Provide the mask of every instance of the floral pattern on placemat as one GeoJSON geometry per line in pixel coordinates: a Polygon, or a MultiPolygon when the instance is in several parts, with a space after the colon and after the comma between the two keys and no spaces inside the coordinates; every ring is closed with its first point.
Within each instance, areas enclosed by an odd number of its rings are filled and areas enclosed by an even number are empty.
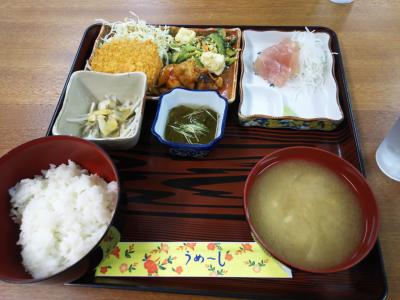
{"type": "Polygon", "coordinates": [[[235,277],[292,278],[291,270],[276,260],[262,249],[255,243],[221,242],[119,242],[103,260],[96,269],[95,276],[100,277],[122,277],[126,276],[135,277],[235,277]]]}

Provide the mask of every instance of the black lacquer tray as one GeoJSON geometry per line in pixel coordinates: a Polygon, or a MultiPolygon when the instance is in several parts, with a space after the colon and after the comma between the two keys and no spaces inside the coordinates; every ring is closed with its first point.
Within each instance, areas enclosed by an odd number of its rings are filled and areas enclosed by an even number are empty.
{"type": "MultiPolygon", "coordinates": [[[[200,160],[171,159],[168,150],[151,135],[150,128],[156,111],[157,101],[147,101],[140,141],[134,149],[127,151],[113,151],[109,152],[119,171],[123,193],[123,200],[118,213],[118,226],[124,241],[252,241],[249,228],[244,215],[242,200],[244,183],[249,171],[258,160],[275,149],[293,146],[309,146],[318,147],[332,152],[347,160],[365,174],[360,148],[339,46],[338,38],[334,32],[328,28],[312,26],[308,29],[329,33],[331,37],[331,50],[337,53],[335,60],[335,75],[339,90],[340,104],[345,116],[344,122],[335,130],[330,132],[316,131],[301,131],[278,129],[248,128],[239,126],[237,113],[240,94],[237,89],[235,102],[229,106],[229,114],[224,137],[216,149],[212,151],[206,159],[200,160]]],[[[330,274],[315,274],[293,270],[293,279],[175,278],[96,278],[91,271],[69,285],[74,285],[196,294],[269,299],[385,299],[387,294],[387,284],[379,241],[370,253],[361,263],[346,271],[330,274]]],[[[86,30],[47,133],[51,135],[51,129],[64,100],[66,86],[72,72],[84,69],[85,64],[90,55],[101,26],[97,24],[91,26],[86,30]]],[[[278,30],[285,31],[304,30],[304,26],[223,26],[257,30],[278,30]]],[[[216,27],[214,26],[195,26],[199,27],[216,27]]]]}

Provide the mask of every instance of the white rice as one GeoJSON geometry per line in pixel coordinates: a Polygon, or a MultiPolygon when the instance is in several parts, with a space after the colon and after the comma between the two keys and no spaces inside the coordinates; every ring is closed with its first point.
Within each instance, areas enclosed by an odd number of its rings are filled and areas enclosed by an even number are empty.
{"type": "Polygon", "coordinates": [[[11,216],[16,223],[20,224],[20,234],[18,243],[22,248],[23,266],[36,279],[44,278],[55,274],[72,265],[88,253],[100,239],[105,232],[111,219],[117,201],[117,183],[114,181],[107,184],[102,178],[96,175],[89,175],[88,171],[83,169],[72,161],[68,161],[68,165],[64,164],[59,166],[51,165],[49,170],[42,171],[43,176],[37,176],[33,179],[23,179],[9,190],[12,205],[11,216]]]}

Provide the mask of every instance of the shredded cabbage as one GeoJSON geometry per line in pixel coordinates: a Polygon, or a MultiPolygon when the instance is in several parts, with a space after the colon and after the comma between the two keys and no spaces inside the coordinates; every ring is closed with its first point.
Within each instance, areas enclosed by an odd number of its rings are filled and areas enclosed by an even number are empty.
{"type": "Polygon", "coordinates": [[[324,84],[328,65],[328,54],[324,46],[324,42],[320,39],[312,32],[306,27],[306,31],[302,32],[295,32],[291,39],[299,44],[300,48],[299,60],[300,72],[298,75],[301,83],[306,85],[309,88],[314,89],[324,84]]]}
{"type": "Polygon", "coordinates": [[[167,53],[170,44],[174,39],[169,33],[169,26],[161,26],[157,27],[152,25],[147,25],[145,21],[140,19],[135,13],[131,12],[130,13],[134,18],[125,18],[125,21],[110,22],[103,20],[98,20],[106,25],[110,26],[111,30],[101,41],[107,44],[115,39],[136,39],[142,41],[150,40],[155,43],[158,47],[158,51],[161,58],[168,64],[168,57],[167,53]]]}

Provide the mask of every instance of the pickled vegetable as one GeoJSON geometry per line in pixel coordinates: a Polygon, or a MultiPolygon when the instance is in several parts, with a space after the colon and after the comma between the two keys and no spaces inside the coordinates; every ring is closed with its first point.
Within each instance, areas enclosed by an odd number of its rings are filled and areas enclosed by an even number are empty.
{"type": "Polygon", "coordinates": [[[97,103],[93,102],[88,113],[76,118],[70,118],[66,121],[81,123],[81,136],[91,138],[120,137],[125,137],[129,135],[133,129],[132,126],[136,113],[135,111],[138,106],[139,101],[135,105],[128,101],[120,101],[113,95],[106,95],[104,100],[97,103]]]}

